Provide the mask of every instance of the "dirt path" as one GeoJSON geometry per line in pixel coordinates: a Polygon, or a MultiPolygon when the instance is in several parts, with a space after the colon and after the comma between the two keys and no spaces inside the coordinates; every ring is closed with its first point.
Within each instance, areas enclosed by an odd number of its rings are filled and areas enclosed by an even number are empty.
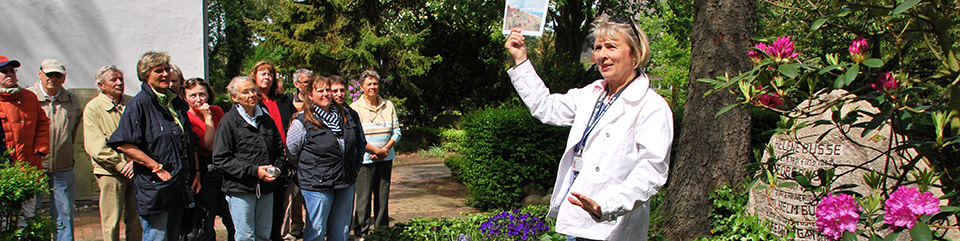
{"type": "Polygon", "coordinates": [[[406,154],[398,157],[393,169],[390,199],[390,210],[391,224],[408,221],[413,218],[420,217],[451,217],[458,216],[462,213],[474,213],[479,212],[477,209],[467,206],[464,197],[466,193],[466,187],[452,178],[449,169],[443,165],[442,158],[419,157],[415,154],[406,154]]]}

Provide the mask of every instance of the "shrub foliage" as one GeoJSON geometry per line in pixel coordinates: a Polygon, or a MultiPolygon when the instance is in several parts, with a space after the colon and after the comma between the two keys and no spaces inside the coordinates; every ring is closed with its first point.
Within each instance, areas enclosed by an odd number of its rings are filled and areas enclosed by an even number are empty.
{"type": "Polygon", "coordinates": [[[461,157],[450,157],[445,162],[452,171],[456,179],[464,183],[469,193],[467,197],[469,205],[483,209],[507,209],[517,207],[522,199],[522,188],[527,185],[535,185],[542,189],[552,187],[556,175],[556,171],[569,128],[549,126],[541,123],[533,117],[525,107],[517,106],[506,106],[483,109],[465,116],[461,123],[464,132],[461,157]]]}
{"type": "Polygon", "coordinates": [[[0,166],[0,241],[15,240],[49,240],[51,234],[55,231],[56,227],[49,216],[38,214],[30,218],[24,218],[21,211],[24,203],[36,196],[49,193],[46,187],[46,178],[42,171],[24,162],[14,161],[4,158],[3,162],[0,166]],[[22,221],[26,226],[19,226],[22,221]]]}

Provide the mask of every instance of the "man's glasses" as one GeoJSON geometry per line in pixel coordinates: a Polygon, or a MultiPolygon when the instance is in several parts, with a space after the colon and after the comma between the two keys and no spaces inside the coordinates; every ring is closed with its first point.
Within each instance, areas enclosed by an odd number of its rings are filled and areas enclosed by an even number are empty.
{"type": "Polygon", "coordinates": [[[16,74],[17,70],[16,68],[3,68],[5,69],[0,69],[0,73],[2,73],[6,75],[9,74],[16,74]]]}
{"type": "Polygon", "coordinates": [[[643,41],[640,37],[639,32],[634,22],[631,18],[620,16],[621,17],[616,17],[610,18],[608,22],[618,23],[623,24],[629,24],[638,40],[639,41],[643,41]]]}

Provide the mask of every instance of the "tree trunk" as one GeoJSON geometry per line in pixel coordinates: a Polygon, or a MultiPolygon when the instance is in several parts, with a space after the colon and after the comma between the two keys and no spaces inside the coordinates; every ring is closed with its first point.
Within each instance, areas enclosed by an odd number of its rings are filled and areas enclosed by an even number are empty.
{"type": "Polygon", "coordinates": [[[747,55],[755,25],[755,0],[695,0],[693,26],[690,39],[692,45],[690,82],[682,125],[670,173],[662,214],[670,218],[661,225],[668,240],[688,240],[709,235],[711,221],[708,216],[713,206],[708,196],[719,185],[740,183],[745,177],[745,164],[749,161],[750,113],[747,109],[735,108],[718,117],[714,115],[723,107],[737,102],[736,95],[723,91],[703,97],[704,93],[713,87],[709,84],[695,81],[700,78],[714,78],[727,74],[734,76],[751,68],[752,64],[747,55]]]}
{"type": "Polygon", "coordinates": [[[592,22],[597,15],[595,14],[605,12],[606,6],[602,2],[596,5],[596,9],[589,11],[594,8],[594,1],[578,0],[568,0],[557,3],[557,16],[554,17],[555,23],[553,27],[555,36],[555,47],[558,53],[561,53],[564,60],[573,63],[580,62],[580,54],[586,38],[592,29],[592,22]]]}

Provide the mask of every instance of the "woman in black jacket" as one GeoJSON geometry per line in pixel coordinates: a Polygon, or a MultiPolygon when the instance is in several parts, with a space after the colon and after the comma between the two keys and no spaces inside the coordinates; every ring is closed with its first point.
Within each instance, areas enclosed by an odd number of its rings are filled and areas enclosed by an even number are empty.
{"type": "Polygon", "coordinates": [[[291,160],[298,160],[298,181],[307,212],[304,237],[305,241],[321,241],[326,237],[328,241],[346,241],[352,216],[354,197],[354,186],[366,143],[357,112],[332,101],[331,79],[327,77],[318,77],[310,80],[304,88],[308,95],[303,111],[299,112],[291,123],[287,136],[288,154],[291,160]]]}
{"type": "Polygon", "coordinates": [[[263,108],[258,105],[258,88],[251,78],[242,76],[233,78],[227,87],[232,100],[237,103],[233,109],[226,113],[217,129],[214,140],[213,161],[216,170],[223,174],[222,190],[226,194],[230,212],[236,229],[235,240],[240,241],[250,240],[265,241],[269,239],[272,226],[274,190],[277,190],[275,180],[285,167],[285,154],[283,150],[283,140],[276,124],[263,108]]]}

